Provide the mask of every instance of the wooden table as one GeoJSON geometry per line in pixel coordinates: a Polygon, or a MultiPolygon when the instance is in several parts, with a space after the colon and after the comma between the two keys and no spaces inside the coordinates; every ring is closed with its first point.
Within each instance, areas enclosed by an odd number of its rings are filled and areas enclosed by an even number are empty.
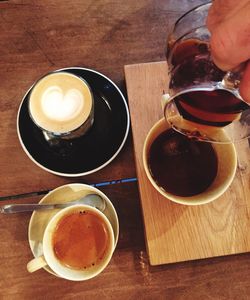
{"type": "Polygon", "coordinates": [[[145,247],[143,226],[137,182],[118,183],[122,180],[136,177],[133,152],[133,144],[131,134],[122,150],[113,162],[98,172],[84,177],[70,179],[52,175],[41,169],[28,159],[18,141],[16,130],[16,117],[19,104],[25,92],[35,80],[48,71],[71,66],[79,66],[92,68],[103,73],[112,79],[126,95],[123,67],[129,64],[164,60],[164,52],[166,37],[174,21],[185,11],[205,1],[165,0],[113,1],[109,0],[97,1],[90,0],[62,1],[39,1],[26,0],[22,1],[0,1],[0,77],[1,81],[0,96],[0,129],[1,133],[0,154],[0,194],[1,204],[18,202],[22,203],[39,201],[43,194],[52,189],[65,183],[78,182],[93,184],[114,181],[113,183],[99,188],[109,196],[117,210],[120,222],[120,237],[112,261],[101,275],[86,282],[70,282],[54,277],[43,270],[30,275],[26,270],[26,264],[32,257],[27,238],[27,231],[30,214],[8,215],[0,215],[0,299],[172,299],[250,299],[250,254],[245,254],[153,267],[149,265],[145,247]]]}

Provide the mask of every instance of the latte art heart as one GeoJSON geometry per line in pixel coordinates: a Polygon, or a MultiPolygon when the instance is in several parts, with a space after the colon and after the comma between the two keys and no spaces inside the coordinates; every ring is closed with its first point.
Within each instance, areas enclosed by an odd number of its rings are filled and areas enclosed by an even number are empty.
{"type": "Polygon", "coordinates": [[[56,133],[57,138],[61,134],[68,138],[74,137],[78,134],[85,134],[92,125],[94,118],[94,102],[90,88],[85,80],[72,74],[64,72],[56,72],[47,75],[37,81],[32,90],[29,99],[29,112],[32,119],[39,128],[53,134],[56,133]]]}
{"type": "Polygon", "coordinates": [[[44,92],[42,96],[42,102],[41,100],[42,109],[45,115],[49,118],[53,120],[62,121],[66,121],[71,119],[77,116],[77,115],[81,110],[84,104],[84,98],[82,94],[79,90],[75,89],[68,89],[65,93],[60,87],[56,86],[49,86],[44,92]]]}

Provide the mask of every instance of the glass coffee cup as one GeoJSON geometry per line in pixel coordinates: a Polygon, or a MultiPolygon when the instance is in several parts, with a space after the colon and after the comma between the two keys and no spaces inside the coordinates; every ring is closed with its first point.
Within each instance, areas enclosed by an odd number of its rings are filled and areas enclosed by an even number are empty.
{"type": "Polygon", "coordinates": [[[229,72],[225,72],[221,70],[213,63],[209,44],[210,34],[205,25],[206,19],[211,3],[208,3],[195,8],[183,15],[175,24],[173,30],[168,37],[166,54],[169,68],[170,81],[168,93],[163,95],[162,101],[165,119],[175,130],[189,137],[197,140],[218,143],[228,143],[235,142],[250,137],[250,106],[242,98],[239,92],[239,85],[242,73],[244,72],[244,66],[242,65],[235,70],[229,72]],[[219,133],[222,129],[226,134],[222,135],[219,133]]]}
{"type": "Polygon", "coordinates": [[[60,71],[56,71],[45,75],[36,82],[32,88],[29,97],[29,103],[28,107],[30,116],[35,125],[43,131],[44,138],[48,141],[50,145],[56,145],[61,141],[70,140],[84,136],[94,123],[94,102],[92,92],[87,82],[82,78],[67,72],[60,71]]]}

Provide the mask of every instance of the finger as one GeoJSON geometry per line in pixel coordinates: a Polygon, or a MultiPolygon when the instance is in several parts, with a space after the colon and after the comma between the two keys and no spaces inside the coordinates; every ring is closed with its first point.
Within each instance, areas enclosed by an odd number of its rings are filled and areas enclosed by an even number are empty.
{"type": "Polygon", "coordinates": [[[239,0],[241,1],[230,0],[224,1],[226,0],[214,0],[209,10],[207,20],[207,26],[210,31],[211,31],[216,28],[216,26],[222,22],[238,13],[239,10],[246,5],[249,0],[239,0]]]}
{"type": "Polygon", "coordinates": [[[250,104],[250,63],[249,61],[245,69],[243,76],[241,80],[240,87],[240,93],[243,99],[250,104]]]}
{"type": "Polygon", "coordinates": [[[228,18],[222,22],[211,31],[211,38],[210,42],[211,46],[211,51],[214,62],[223,70],[228,70],[232,69],[236,67],[241,63],[248,60],[250,57],[250,17],[249,19],[250,11],[250,1],[248,4],[238,11],[238,13],[228,18]]]}

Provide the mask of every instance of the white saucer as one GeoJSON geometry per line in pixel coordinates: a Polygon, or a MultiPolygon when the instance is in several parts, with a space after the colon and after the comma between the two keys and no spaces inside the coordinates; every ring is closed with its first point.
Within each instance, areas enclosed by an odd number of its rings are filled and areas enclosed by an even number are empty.
{"type": "MultiPolygon", "coordinates": [[[[114,232],[115,244],[115,248],[118,240],[119,232],[119,225],[118,218],[117,214],[113,205],[106,195],[99,190],[94,187],[87,185],[74,183],[76,184],[68,184],[57,188],[52,191],[42,198],[39,203],[60,203],[69,202],[75,200],[84,196],[85,195],[93,192],[100,195],[106,202],[106,208],[103,213],[107,216],[112,226],[114,232]]],[[[28,234],[29,244],[34,257],[38,257],[43,255],[42,242],[43,237],[45,229],[49,221],[58,211],[58,209],[50,210],[34,211],[31,217],[29,225],[28,234]]],[[[50,267],[46,266],[43,268],[50,273],[56,275],[51,269],[50,267]]]]}

